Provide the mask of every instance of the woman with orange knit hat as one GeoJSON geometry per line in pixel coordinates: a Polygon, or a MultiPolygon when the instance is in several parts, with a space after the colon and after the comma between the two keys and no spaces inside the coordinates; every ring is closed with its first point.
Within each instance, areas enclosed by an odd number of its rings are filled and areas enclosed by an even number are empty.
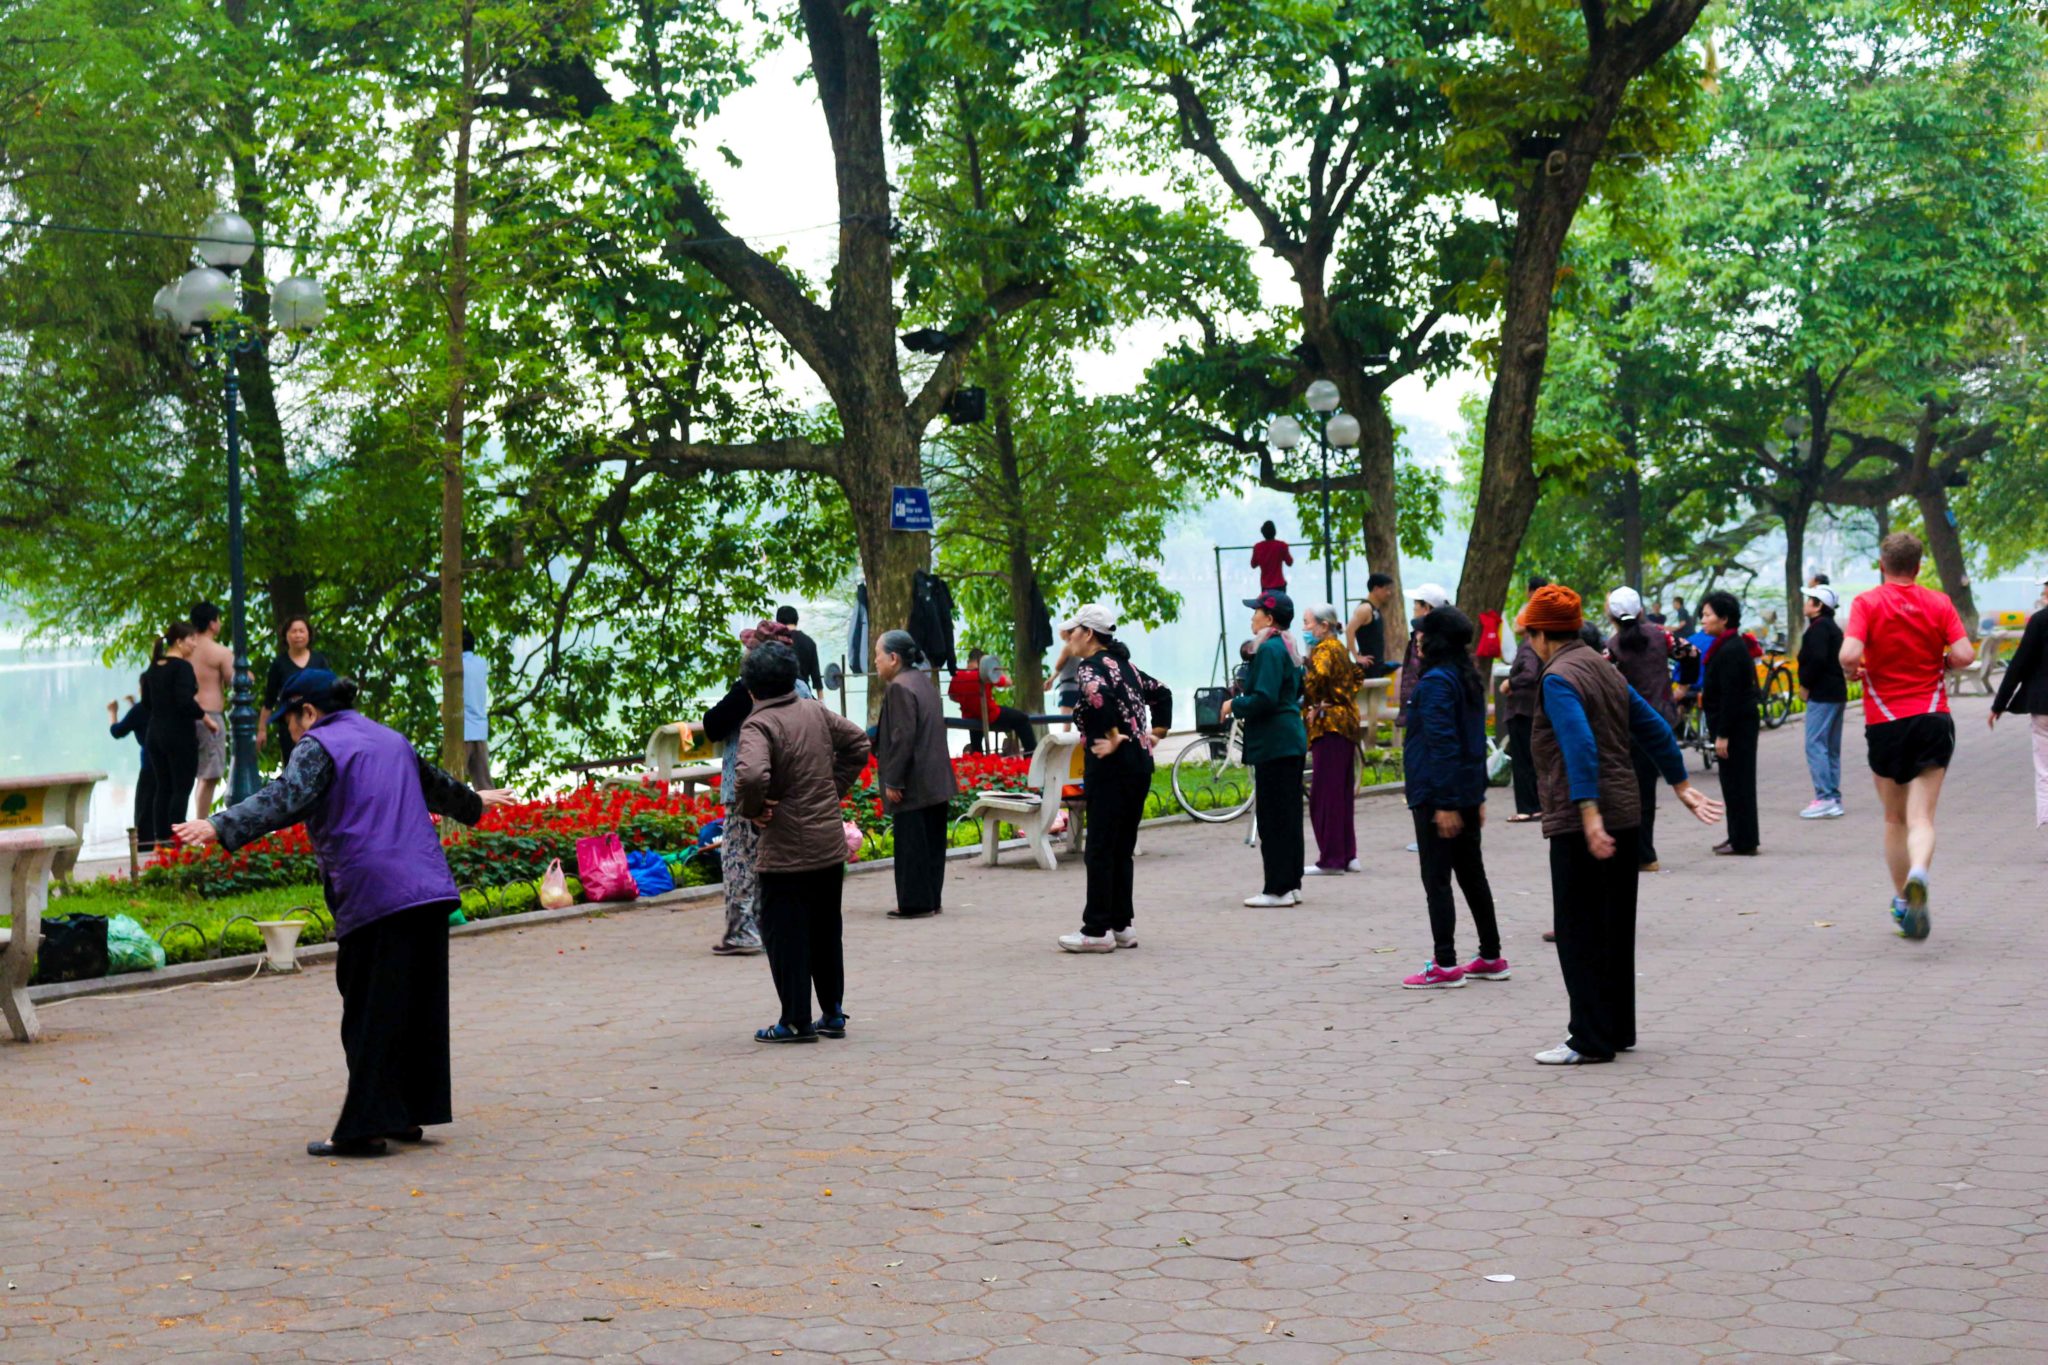
{"type": "Polygon", "coordinates": [[[1635,1045],[1634,956],[1641,806],[1631,752],[1633,740],[1650,756],[1681,802],[1705,824],[1720,820],[1723,807],[1692,787],[1669,725],[1580,634],[1585,624],[1580,597],[1568,588],[1552,584],[1534,592],[1517,622],[1543,665],[1532,742],[1544,832],[1549,841],[1555,940],[1570,1002],[1570,1031],[1565,1041],[1534,1056],[1543,1065],[1606,1062],[1635,1045]]]}

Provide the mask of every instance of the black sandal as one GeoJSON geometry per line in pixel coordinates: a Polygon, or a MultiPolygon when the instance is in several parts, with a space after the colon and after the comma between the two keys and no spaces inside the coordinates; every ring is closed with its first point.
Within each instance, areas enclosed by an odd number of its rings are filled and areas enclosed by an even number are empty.
{"type": "Polygon", "coordinates": [[[387,1144],[383,1138],[362,1138],[337,1141],[333,1140],[321,1140],[307,1143],[306,1150],[308,1155],[317,1158],[361,1158],[386,1156],[388,1152],[387,1144]]]}

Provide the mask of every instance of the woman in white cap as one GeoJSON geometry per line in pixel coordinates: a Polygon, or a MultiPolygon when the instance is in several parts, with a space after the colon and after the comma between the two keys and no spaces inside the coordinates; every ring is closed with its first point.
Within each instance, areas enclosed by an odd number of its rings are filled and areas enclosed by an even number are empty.
{"type": "Polygon", "coordinates": [[[1839,659],[1845,633],[1834,618],[1840,601],[1834,589],[1823,581],[1803,589],[1804,613],[1807,621],[1797,658],[1799,687],[1806,704],[1804,721],[1805,751],[1815,798],[1800,814],[1803,819],[1841,818],[1844,814],[1841,791],[1841,743],[1848,696],[1846,676],[1839,659]]]}
{"type": "MultiPolygon", "coordinates": [[[[1628,684],[1675,733],[1680,723],[1672,697],[1671,662],[1683,648],[1662,626],[1647,622],[1645,605],[1636,589],[1621,587],[1607,595],[1607,613],[1616,630],[1604,648],[1628,684]]],[[[1641,803],[1638,855],[1641,871],[1654,872],[1660,867],[1654,841],[1657,787],[1661,777],[1655,761],[1637,744],[1631,752],[1641,803]]]]}
{"type": "Polygon", "coordinates": [[[1059,629],[1075,662],[1078,699],[1072,716],[1084,742],[1084,779],[1090,825],[1085,853],[1086,895],[1081,931],[1061,936],[1057,944],[1067,952],[1110,952],[1139,945],[1133,927],[1134,853],[1153,774],[1154,719],[1145,696],[1145,682],[1115,638],[1117,618],[1107,606],[1090,602],[1059,629]]]}

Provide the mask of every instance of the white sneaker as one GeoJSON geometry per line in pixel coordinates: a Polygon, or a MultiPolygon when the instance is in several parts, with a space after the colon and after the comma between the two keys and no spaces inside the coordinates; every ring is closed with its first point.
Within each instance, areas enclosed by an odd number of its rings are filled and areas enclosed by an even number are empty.
{"type": "Polygon", "coordinates": [[[1246,898],[1243,903],[1247,907],[1259,908],[1290,907],[1300,903],[1300,895],[1296,892],[1289,892],[1279,895],[1273,895],[1262,893],[1246,898]]]}
{"type": "Polygon", "coordinates": [[[1058,945],[1064,951],[1075,953],[1113,953],[1119,945],[1113,933],[1096,937],[1077,932],[1059,936],[1058,945]]]}
{"type": "Polygon", "coordinates": [[[1112,935],[1116,949],[1136,949],[1139,945],[1139,939],[1133,930],[1113,930],[1112,935]]]}
{"type": "Polygon", "coordinates": [[[1573,1049],[1566,1043],[1561,1043],[1551,1048],[1533,1055],[1533,1059],[1538,1063],[1544,1065],[1574,1065],[1584,1063],[1587,1059],[1573,1049]]]}
{"type": "Polygon", "coordinates": [[[1362,873],[1363,869],[1361,860],[1354,858],[1347,863],[1346,871],[1350,873],[1362,873]]]}
{"type": "Polygon", "coordinates": [[[1405,845],[1405,851],[1411,853],[1415,853],[1419,852],[1419,843],[1412,842],[1405,845]]]}
{"type": "Polygon", "coordinates": [[[1344,875],[1343,871],[1332,869],[1325,869],[1317,865],[1310,865],[1303,868],[1303,877],[1331,876],[1344,875]]]}
{"type": "Polygon", "coordinates": [[[1822,818],[1834,819],[1844,817],[1847,813],[1839,801],[1830,803],[1827,810],[1823,812],[1822,818]]]}

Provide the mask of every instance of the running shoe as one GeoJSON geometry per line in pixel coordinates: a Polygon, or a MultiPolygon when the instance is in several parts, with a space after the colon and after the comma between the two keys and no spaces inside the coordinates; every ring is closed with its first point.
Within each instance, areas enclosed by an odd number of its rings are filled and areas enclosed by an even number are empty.
{"type": "Polygon", "coordinates": [[[1538,1064],[1553,1066],[1588,1064],[1597,1062],[1603,1059],[1588,1057],[1579,1053],[1567,1043],[1560,1043],[1554,1047],[1532,1055],[1538,1064]]]}
{"type": "Polygon", "coordinates": [[[1402,984],[1407,989],[1459,988],[1465,985],[1464,969],[1454,966],[1446,968],[1432,961],[1427,963],[1423,971],[1405,978],[1402,984]]]}
{"type": "Polygon", "coordinates": [[[1247,898],[1242,902],[1245,906],[1255,908],[1288,907],[1299,904],[1301,899],[1298,892],[1290,891],[1276,895],[1263,892],[1247,898]]]}
{"type": "Polygon", "coordinates": [[[1800,811],[1800,818],[1810,820],[1828,818],[1835,804],[1818,798],[1800,811]]]}
{"type": "Polygon", "coordinates": [[[1134,930],[1113,930],[1112,935],[1117,949],[1136,949],[1139,945],[1139,940],[1134,930]]]}
{"type": "Polygon", "coordinates": [[[1113,934],[1107,934],[1097,937],[1078,932],[1060,936],[1057,942],[1062,951],[1074,953],[1110,953],[1115,951],[1118,945],[1113,934]]]}
{"type": "Polygon", "coordinates": [[[1833,819],[1845,817],[1846,811],[1838,799],[1830,802],[1828,810],[1824,813],[1823,818],[1833,819]]]}
{"type": "Polygon", "coordinates": [[[1303,868],[1304,877],[1334,876],[1345,875],[1345,869],[1324,868],[1319,865],[1309,865],[1303,868]]]}
{"type": "Polygon", "coordinates": [[[1508,961],[1503,958],[1489,959],[1482,957],[1476,957],[1462,968],[1463,976],[1467,979],[1504,981],[1510,978],[1510,969],[1508,961]]]}
{"type": "Polygon", "coordinates": [[[1905,889],[1903,909],[1898,915],[1901,934],[1910,939],[1925,940],[1932,929],[1929,911],[1930,886],[1928,873],[1924,870],[1916,870],[1909,875],[1905,889]]]}

